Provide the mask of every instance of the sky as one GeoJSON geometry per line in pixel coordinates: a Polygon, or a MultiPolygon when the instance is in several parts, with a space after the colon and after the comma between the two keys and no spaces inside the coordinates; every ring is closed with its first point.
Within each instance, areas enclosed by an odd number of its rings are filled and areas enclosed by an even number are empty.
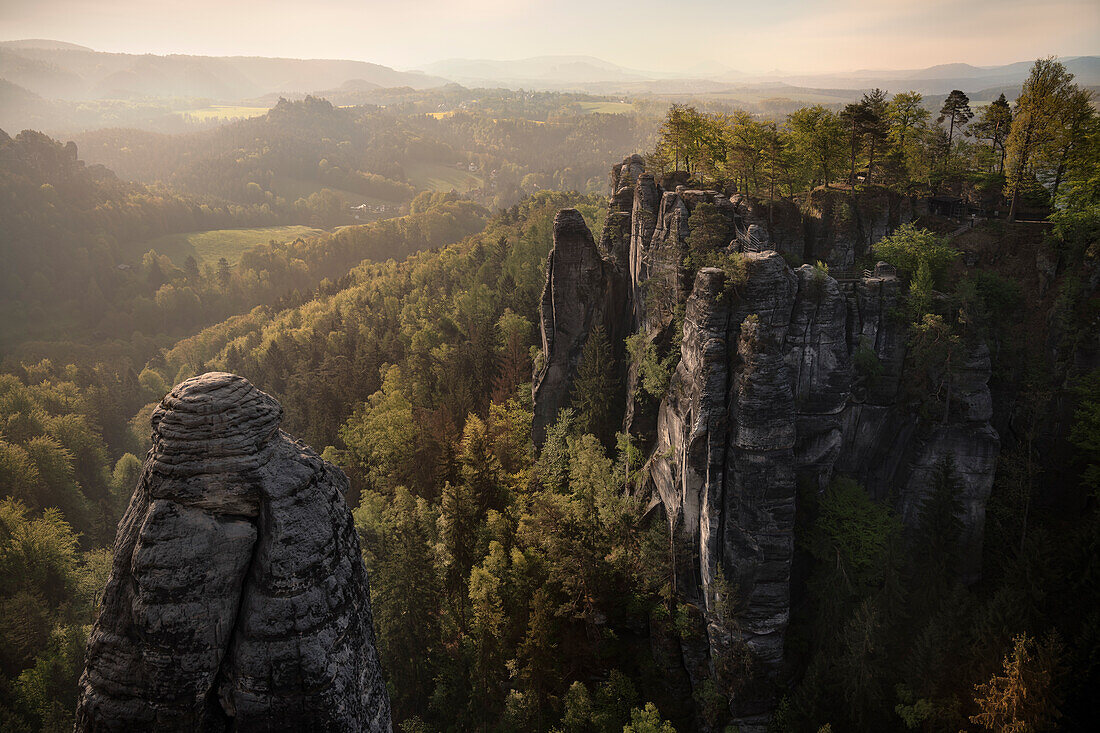
{"type": "Polygon", "coordinates": [[[705,64],[752,73],[780,70],[797,73],[919,68],[941,63],[964,62],[983,67],[1044,57],[1100,54],[1100,0],[675,0],[187,0],[0,0],[0,40],[39,38],[67,41],[106,51],[133,53],[270,56],[355,59],[411,70],[447,58],[513,59],[541,55],[590,55],[631,68],[673,73],[705,64]]]}

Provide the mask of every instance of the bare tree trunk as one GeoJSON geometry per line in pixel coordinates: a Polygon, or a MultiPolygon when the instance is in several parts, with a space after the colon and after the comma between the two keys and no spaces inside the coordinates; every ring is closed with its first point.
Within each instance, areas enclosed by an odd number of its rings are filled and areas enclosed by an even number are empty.
{"type": "Polygon", "coordinates": [[[1019,191],[1022,181],[1022,177],[1025,171],[1030,146],[1031,128],[1030,123],[1025,134],[1025,138],[1019,161],[1016,168],[1015,181],[1013,188],[1012,198],[1008,217],[1008,221],[1015,222],[1018,211],[1019,203],[1019,191]]]}
{"type": "Polygon", "coordinates": [[[1057,193],[1065,171],[1066,165],[1064,161],[1059,166],[1057,170],[1051,193],[1051,198],[1052,202],[1056,201],[1057,193]]]}

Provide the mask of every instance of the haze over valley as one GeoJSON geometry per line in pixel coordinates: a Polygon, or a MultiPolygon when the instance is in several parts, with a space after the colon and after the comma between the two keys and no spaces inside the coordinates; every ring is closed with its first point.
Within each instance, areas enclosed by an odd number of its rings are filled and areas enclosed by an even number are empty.
{"type": "Polygon", "coordinates": [[[1093,0],[832,2],[424,0],[420,3],[11,0],[0,14],[0,731],[366,731],[370,733],[725,733],[1094,730],[1100,709],[1100,219],[1100,7],[1093,0]]]}

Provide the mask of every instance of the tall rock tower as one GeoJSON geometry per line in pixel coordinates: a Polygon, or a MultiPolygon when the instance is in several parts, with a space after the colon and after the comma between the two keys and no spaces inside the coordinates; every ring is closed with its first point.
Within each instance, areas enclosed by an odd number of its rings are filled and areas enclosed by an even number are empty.
{"type": "Polygon", "coordinates": [[[350,512],[343,497],[348,481],[343,473],[279,429],[282,406],[240,376],[214,372],[184,381],[174,388],[152,415],[153,445],[114,544],[114,563],[99,616],[90,637],[77,710],[76,731],[323,730],[390,732],[390,705],[374,640],[367,575],[350,512]]]}

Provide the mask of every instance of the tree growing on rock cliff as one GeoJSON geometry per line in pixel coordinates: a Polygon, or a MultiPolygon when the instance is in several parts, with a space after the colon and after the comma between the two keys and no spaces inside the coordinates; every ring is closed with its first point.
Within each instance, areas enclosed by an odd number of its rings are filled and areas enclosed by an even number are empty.
{"type": "Polygon", "coordinates": [[[868,181],[874,176],[875,168],[876,152],[881,152],[887,142],[889,130],[887,115],[888,105],[886,98],[886,92],[877,88],[864,94],[861,103],[866,112],[866,122],[864,128],[864,135],[868,148],[868,181]]]}
{"type": "Polygon", "coordinates": [[[1061,115],[1078,89],[1072,82],[1074,76],[1067,71],[1064,65],[1052,58],[1036,60],[1017,100],[1015,115],[1007,142],[1007,169],[1006,194],[1010,199],[1009,221],[1014,221],[1018,213],[1021,194],[1032,181],[1037,159],[1055,140],[1061,115]]]}
{"type": "Polygon", "coordinates": [[[854,185],[856,178],[856,166],[857,156],[866,148],[868,152],[867,163],[867,178],[870,179],[873,174],[875,155],[887,138],[887,110],[886,93],[878,88],[864,94],[860,102],[847,104],[839,115],[849,137],[850,165],[849,185],[854,185]]]}
{"type": "Polygon", "coordinates": [[[693,106],[672,104],[660,129],[659,138],[654,158],[661,171],[685,171],[690,174],[716,169],[716,163],[725,161],[725,145],[728,139],[723,133],[721,120],[702,114],[693,106]]]}
{"type": "Polygon", "coordinates": [[[687,265],[696,270],[703,266],[709,255],[725,249],[733,238],[732,223],[719,210],[716,205],[708,202],[703,202],[698,204],[689,217],[688,222],[690,233],[686,240],[688,246],[687,265]]]}
{"type": "Polygon", "coordinates": [[[832,179],[834,171],[842,164],[843,156],[843,130],[838,116],[820,105],[800,109],[788,116],[787,125],[796,154],[803,163],[806,178],[812,183],[819,182],[827,188],[832,179]]]}
{"type": "Polygon", "coordinates": [[[590,333],[583,349],[574,387],[572,404],[577,414],[577,426],[581,431],[595,435],[606,442],[614,433],[614,397],[617,392],[615,361],[606,333],[601,325],[597,325],[590,333]]]}
{"type": "MultiPolygon", "coordinates": [[[[793,196],[794,192],[791,177],[792,160],[791,160],[789,135],[785,129],[781,128],[773,121],[764,125],[762,130],[763,150],[762,168],[769,186],[769,199],[774,201],[783,181],[787,182],[789,195],[793,196]]],[[[769,218],[773,207],[769,206],[769,218]]]]}
{"type": "Polygon", "coordinates": [[[1052,142],[1045,156],[1046,179],[1049,183],[1052,200],[1057,200],[1059,190],[1071,165],[1073,160],[1088,143],[1087,132],[1096,119],[1096,112],[1092,103],[1092,92],[1077,88],[1075,84],[1061,106],[1056,124],[1052,142]]]}
{"type": "Polygon", "coordinates": [[[1012,113],[1011,108],[1002,92],[999,98],[981,110],[979,121],[973,124],[974,133],[979,139],[988,140],[995,154],[999,151],[999,165],[998,172],[1003,174],[1006,154],[1005,147],[1012,121],[1012,113]]]}
{"type": "Polygon", "coordinates": [[[895,152],[899,159],[902,177],[914,170],[919,151],[913,150],[927,124],[931,112],[923,106],[923,98],[920,93],[913,91],[896,93],[887,106],[887,119],[889,126],[889,138],[895,152]]]}
{"type": "Polygon", "coordinates": [[[900,226],[890,235],[881,239],[872,249],[875,255],[898,268],[908,278],[914,278],[923,265],[927,267],[933,279],[933,284],[937,283],[951,263],[959,257],[960,252],[949,245],[945,239],[926,229],[916,227],[909,222],[900,226]]]}
{"type": "Polygon", "coordinates": [[[759,182],[763,166],[766,145],[764,125],[754,120],[751,115],[745,112],[739,112],[726,120],[722,130],[728,141],[725,146],[726,154],[723,169],[726,178],[737,183],[739,190],[759,192],[760,187],[759,182]]]}
{"type": "Polygon", "coordinates": [[[869,110],[861,103],[856,102],[847,104],[839,115],[848,138],[850,169],[848,180],[849,186],[854,186],[856,175],[856,164],[857,158],[862,148],[865,131],[869,125],[870,121],[869,110]]]}

